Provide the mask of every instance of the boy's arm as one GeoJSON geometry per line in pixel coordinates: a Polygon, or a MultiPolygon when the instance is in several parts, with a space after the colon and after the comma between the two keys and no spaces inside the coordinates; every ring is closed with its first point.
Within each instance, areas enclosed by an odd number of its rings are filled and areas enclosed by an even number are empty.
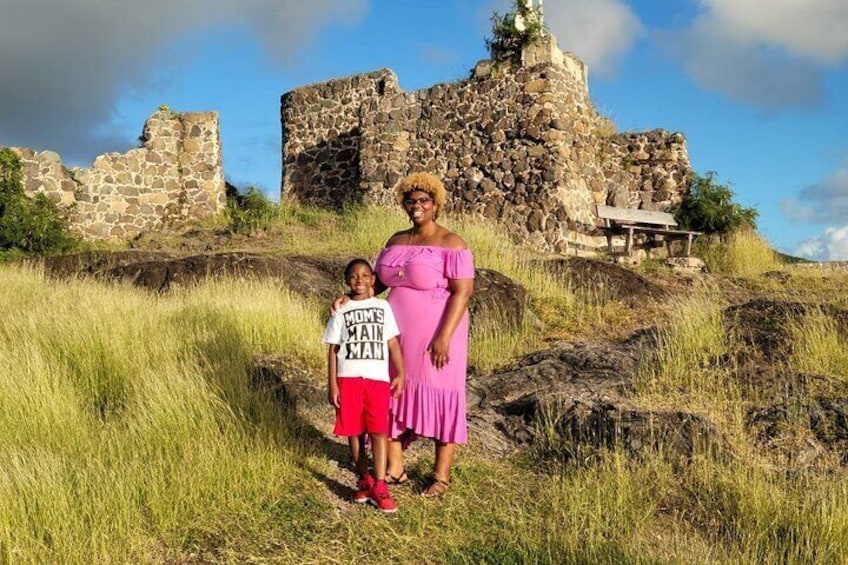
{"type": "Polygon", "coordinates": [[[328,369],[328,402],[336,408],[340,408],[339,397],[339,390],[337,376],[337,353],[339,349],[339,345],[334,344],[330,344],[328,348],[328,357],[327,361],[328,369]]]}
{"type": "Polygon", "coordinates": [[[390,383],[390,388],[395,398],[399,398],[402,392],[404,383],[404,369],[402,356],[402,352],[399,341],[396,337],[392,337],[388,342],[389,356],[396,375],[394,380],[390,383]]]}

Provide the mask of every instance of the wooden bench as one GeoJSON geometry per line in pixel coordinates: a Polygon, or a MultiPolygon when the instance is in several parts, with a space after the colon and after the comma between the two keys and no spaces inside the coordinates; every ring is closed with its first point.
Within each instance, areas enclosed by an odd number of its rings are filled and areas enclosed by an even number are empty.
{"type": "Polygon", "coordinates": [[[634,241],[634,234],[640,233],[648,235],[649,240],[648,247],[660,246],[665,243],[667,247],[669,256],[673,255],[671,244],[674,241],[684,241],[684,256],[690,256],[692,240],[701,232],[676,229],[678,225],[672,214],[666,212],[619,208],[610,206],[598,205],[596,211],[597,217],[604,223],[597,228],[606,236],[609,253],[613,254],[612,237],[625,235],[625,254],[630,256],[634,241]]]}

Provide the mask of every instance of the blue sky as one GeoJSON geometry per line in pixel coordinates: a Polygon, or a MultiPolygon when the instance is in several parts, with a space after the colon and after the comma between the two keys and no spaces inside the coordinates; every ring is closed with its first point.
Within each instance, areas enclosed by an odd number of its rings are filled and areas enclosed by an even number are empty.
{"type": "MultiPolygon", "coordinates": [[[[492,10],[509,8],[509,0],[148,0],[144,3],[94,0],[0,0],[0,144],[56,150],[68,165],[89,166],[97,154],[133,148],[147,116],[162,103],[180,111],[216,110],[220,113],[226,177],[237,186],[256,185],[277,198],[280,179],[279,95],[301,85],[386,67],[396,72],[403,88],[411,90],[464,78],[477,61],[487,57],[484,43],[492,10]]],[[[686,134],[692,166],[699,172],[714,171],[736,191],[738,201],[760,210],[759,230],[780,250],[822,259],[848,259],[848,0],[546,0],[546,21],[562,48],[573,52],[590,66],[590,93],[598,111],[614,120],[620,131],[661,128],[686,134]]]]}

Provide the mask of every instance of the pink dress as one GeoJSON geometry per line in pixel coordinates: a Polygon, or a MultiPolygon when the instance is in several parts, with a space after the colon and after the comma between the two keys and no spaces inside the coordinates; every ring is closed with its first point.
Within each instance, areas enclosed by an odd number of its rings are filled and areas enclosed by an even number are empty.
{"type": "Polygon", "coordinates": [[[440,370],[436,370],[427,349],[438,332],[445,307],[450,296],[448,279],[472,279],[474,275],[473,259],[470,250],[456,250],[433,246],[392,245],[382,251],[374,267],[381,282],[391,289],[388,298],[401,333],[399,338],[403,353],[405,376],[405,385],[400,399],[392,400],[390,420],[390,436],[395,439],[408,429],[418,436],[433,438],[446,443],[463,443],[467,441],[465,384],[468,352],[468,312],[464,313],[450,341],[449,362],[440,370]]]}

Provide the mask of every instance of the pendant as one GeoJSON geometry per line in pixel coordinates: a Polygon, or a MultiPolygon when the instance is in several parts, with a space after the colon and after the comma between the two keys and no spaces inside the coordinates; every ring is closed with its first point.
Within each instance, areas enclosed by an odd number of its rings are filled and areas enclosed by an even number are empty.
{"type": "Polygon", "coordinates": [[[404,278],[404,272],[402,267],[400,267],[397,275],[400,279],[404,278]]]}

